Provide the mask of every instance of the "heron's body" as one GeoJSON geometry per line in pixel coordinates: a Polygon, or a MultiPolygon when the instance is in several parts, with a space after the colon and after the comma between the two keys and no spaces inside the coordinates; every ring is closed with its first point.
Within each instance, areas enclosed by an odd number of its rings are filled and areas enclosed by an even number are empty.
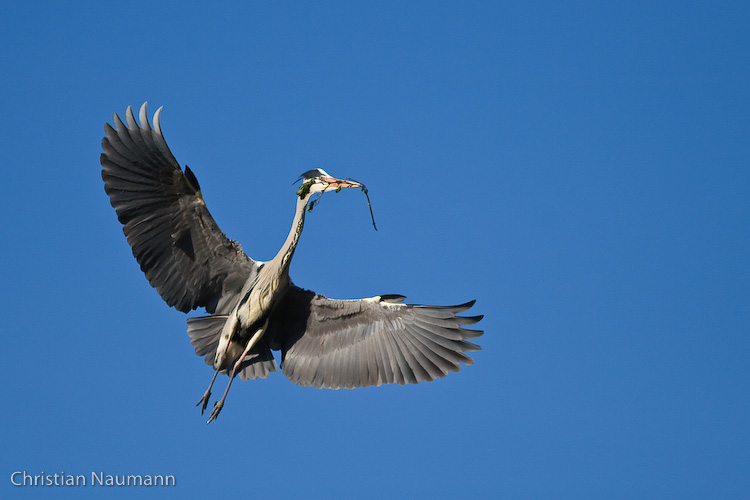
{"type": "MultiPolygon", "coordinates": [[[[306,208],[312,192],[298,198],[295,216],[288,238],[274,259],[267,263],[260,264],[257,275],[249,278],[243,289],[241,298],[224,323],[214,359],[213,366],[218,373],[223,370],[231,373],[233,379],[248,353],[263,336],[267,328],[268,319],[279,298],[283,296],[291,284],[288,272],[291,259],[303,228],[306,208]]],[[[205,409],[211,394],[210,385],[200,402],[205,409]]],[[[218,415],[229,387],[212,414],[212,418],[218,415]]]]}
{"type": "MultiPolygon", "coordinates": [[[[197,353],[216,369],[212,383],[218,373],[227,373],[231,378],[223,397],[216,404],[209,422],[219,414],[234,376],[244,379],[264,378],[278,368],[270,350],[282,350],[282,370],[294,383],[324,388],[350,388],[393,383],[416,383],[435,379],[474,361],[463,352],[479,349],[464,339],[478,337],[483,332],[461,328],[479,321],[482,316],[464,317],[455,315],[472,307],[473,302],[455,306],[427,306],[404,304],[402,295],[384,295],[367,299],[335,300],[295,287],[289,276],[289,266],[300,237],[312,195],[363,185],[357,182],[334,178],[318,168],[305,173],[297,196],[295,214],[289,235],[276,256],[268,262],[257,262],[248,257],[237,243],[224,236],[207,210],[197,180],[188,167],[183,171],[170,152],[160,131],[160,108],[154,116],[153,129],[149,126],[145,102],[140,111],[140,127],[136,122],[131,107],[126,111],[127,126],[114,114],[115,129],[106,124],[101,161],[105,186],[141,269],[166,302],[184,312],[203,306],[210,315],[188,319],[188,333],[197,353]]],[[[211,385],[200,401],[205,409],[211,394],[211,385]]]]}

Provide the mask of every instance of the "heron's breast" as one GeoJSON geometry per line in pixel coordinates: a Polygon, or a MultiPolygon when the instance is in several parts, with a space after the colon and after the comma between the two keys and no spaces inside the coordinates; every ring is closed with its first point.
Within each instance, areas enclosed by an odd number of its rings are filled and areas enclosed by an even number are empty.
{"type": "Polygon", "coordinates": [[[264,279],[259,280],[256,285],[247,296],[246,300],[239,305],[238,312],[238,318],[243,329],[244,329],[263,321],[270,313],[274,305],[276,299],[280,294],[285,285],[282,279],[273,276],[272,278],[264,279]]]}

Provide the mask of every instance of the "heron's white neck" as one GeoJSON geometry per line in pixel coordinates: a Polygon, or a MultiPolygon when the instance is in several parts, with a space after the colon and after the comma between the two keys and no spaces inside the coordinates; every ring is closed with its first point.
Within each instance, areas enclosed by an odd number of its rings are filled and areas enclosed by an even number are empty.
{"type": "Polygon", "coordinates": [[[268,264],[273,269],[278,269],[280,275],[284,273],[288,273],[289,266],[303,229],[307,204],[312,194],[309,194],[302,198],[297,195],[296,212],[288,235],[285,242],[277,254],[268,264]]]}

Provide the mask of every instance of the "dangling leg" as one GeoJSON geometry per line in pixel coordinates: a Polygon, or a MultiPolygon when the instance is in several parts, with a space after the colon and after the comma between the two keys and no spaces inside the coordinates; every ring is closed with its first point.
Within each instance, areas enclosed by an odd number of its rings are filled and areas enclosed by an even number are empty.
{"type": "Polygon", "coordinates": [[[223,407],[227,395],[233,381],[245,357],[263,335],[265,328],[264,326],[258,330],[248,342],[244,351],[235,363],[230,376],[230,380],[221,399],[216,403],[207,423],[208,423],[217,418],[219,413],[223,407]]]}
{"type": "Polygon", "coordinates": [[[200,401],[195,405],[198,406],[202,403],[201,414],[203,414],[206,408],[210,398],[211,394],[211,389],[214,382],[220,370],[216,370],[210,383],[209,386],[200,401]]]}

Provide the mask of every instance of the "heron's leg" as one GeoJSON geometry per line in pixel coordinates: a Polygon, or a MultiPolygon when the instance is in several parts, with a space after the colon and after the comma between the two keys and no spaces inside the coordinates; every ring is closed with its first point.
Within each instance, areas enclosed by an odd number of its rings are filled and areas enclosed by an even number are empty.
{"type": "Polygon", "coordinates": [[[212,379],[208,387],[200,401],[195,405],[198,406],[202,403],[201,414],[203,414],[206,408],[210,398],[211,394],[211,389],[216,378],[219,372],[218,368],[214,374],[212,379]]]}
{"type": "Polygon", "coordinates": [[[258,330],[248,342],[241,356],[237,360],[234,365],[231,373],[229,382],[221,399],[217,401],[207,423],[208,423],[217,418],[219,413],[223,407],[227,395],[233,381],[245,357],[263,335],[265,328],[263,327],[258,330]]]}

